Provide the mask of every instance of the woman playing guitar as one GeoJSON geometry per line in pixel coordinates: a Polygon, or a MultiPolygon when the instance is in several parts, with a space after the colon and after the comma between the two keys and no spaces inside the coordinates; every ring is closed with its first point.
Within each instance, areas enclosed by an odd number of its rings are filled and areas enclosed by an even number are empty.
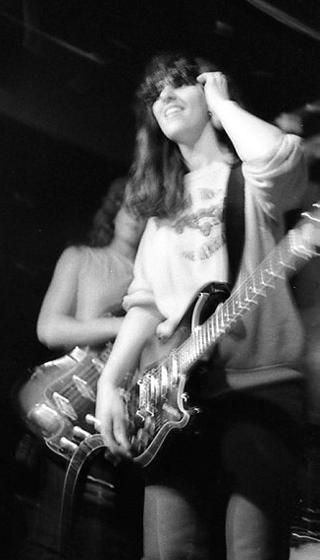
{"type": "MultiPolygon", "coordinates": [[[[240,160],[244,179],[245,219],[244,249],[235,288],[254,270],[284,234],[284,213],[298,206],[306,186],[306,175],[298,137],[289,134],[251,114],[240,105],[225,74],[201,59],[171,53],[152,58],[138,92],[136,149],[129,184],[127,203],[133,214],[149,219],[136,258],[134,278],[125,301],[127,312],[110,356],[98,383],[96,423],[111,453],[125,457],[134,456],[125,393],[118,388],[139,363],[141,353],[153,333],[163,345],[175,331],[196,292],[209,282],[226,285],[230,277],[225,225],[226,190],[232,167],[240,160]]],[[[190,397],[203,411],[189,428],[171,433],[154,459],[145,469],[144,560],[207,559],[218,555],[218,540],[211,547],[210,540],[218,526],[228,560],[286,560],[289,554],[290,505],[293,498],[303,397],[300,361],[303,350],[303,330],[286,282],[280,280],[277,289],[221,339],[211,355],[191,379],[190,397]],[[218,379],[229,391],[214,399],[218,379]]],[[[139,420],[155,431],[154,410],[145,406],[139,420]]],[[[173,388],[179,376],[179,364],[175,359],[170,381],[173,388]]],[[[161,388],[168,385],[168,369],[162,368],[161,388]]],[[[172,409],[170,403],[161,401],[163,409],[172,409]]],[[[149,391],[160,391],[155,381],[149,391]]],[[[149,396],[141,392],[142,405],[149,396]]],[[[259,294],[252,288],[251,299],[259,294]]]]}

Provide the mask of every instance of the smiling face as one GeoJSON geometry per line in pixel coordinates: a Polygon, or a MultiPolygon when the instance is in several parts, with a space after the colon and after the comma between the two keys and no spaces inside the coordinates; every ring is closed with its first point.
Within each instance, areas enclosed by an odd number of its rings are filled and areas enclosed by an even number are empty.
{"type": "Polygon", "coordinates": [[[165,85],[157,98],[152,105],[152,110],[155,118],[160,128],[166,137],[178,144],[192,145],[198,140],[209,120],[208,109],[202,86],[198,83],[190,85],[183,85],[179,87],[175,87],[170,84],[165,85]]]}

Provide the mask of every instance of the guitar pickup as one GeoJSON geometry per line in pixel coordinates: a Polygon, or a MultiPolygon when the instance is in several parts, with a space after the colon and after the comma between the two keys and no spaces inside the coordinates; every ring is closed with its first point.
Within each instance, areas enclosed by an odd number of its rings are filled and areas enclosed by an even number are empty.
{"type": "Polygon", "coordinates": [[[76,412],[68,399],[57,392],[53,392],[52,398],[57,408],[59,409],[60,413],[68,417],[73,421],[77,420],[78,417],[76,412]]]}
{"type": "Polygon", "coordinates": [[[75,385],[79,392],[83,397],[95,402],[95,394],[93,390],[85,380],[80,377],[74,374],[72,378],[75,385]]]}

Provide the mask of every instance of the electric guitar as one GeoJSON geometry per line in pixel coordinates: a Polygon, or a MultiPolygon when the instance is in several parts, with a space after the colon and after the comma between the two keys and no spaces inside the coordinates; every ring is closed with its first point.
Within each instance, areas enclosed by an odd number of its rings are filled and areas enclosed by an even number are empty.
{"type": "Polygon", "coordinates": [[[64,458],[69,459],[78,446],[80,441],[95,433],[93,416],[95,408],[97,382],[101,372],[112,350],[112,343],[108,342],[101,351],[95,351],[88,347],[82,348],[76,347],[69,353],[61,357],[37,366],[32,370],[30,379],[21,388],[17,397],[20,414],[24,422],[35,435],[41,438],[52,451],[64,458]]]}
{"type": "MultiPolygon", "coordinates": [[[[140,368],[120,390],[124,400],[128,418],[128,433],[134,460],[142,466],[146,466],[153,460],[170,431],[184,428],[199,410],[197,406],[190,405],[186,389],[187,383],[203,359],[207,357],[224,335],[232,330],[243,316],[248,313],[281,282],[300,268],[310,259],[318,255],[316,247],[320,246],[320,204],[315,204],[313,210],[304,214],[302,219],[241,284],[230,293],[227,284],[215,283],[205,286],[195,297],[173,335],[166,343],[161,343],[152,335],[142,351],[140,368]]],[[[61,358],[61,362],[74,360],[66,374],[58,373],[55,380],[51,381],[53,368],[57,367],[57,360],[37,367],[30,380],[20,393],[20,403],[29,426],[43,438],[52,450],[69,459],[75,453],[79,442],[95,434],[93,413],[96,383],[105,361],[89,355],[81,356],[82,350],[77,348],[69,355],[61,358]],[[43,385],[39,392],[38,386],[42,379],[43,385]]],[[[103,445],[102,438],[96,434],[97,444],[103,445]]]]}
{"type": "MultiPolygon", "coordinates": [[[[141,363],[152,363],[136,375],[126,389],[120,389],[125,402],[129,421],[129,439],[134,460],[145,467],[153,460],[170,431],[184,428],[199,410],[197,406],[190,406],[189,397],[186,391],[187,382],[197,373],[197,368],[220,340],[237,325],[239,321],[255,307],[265,297],[291,274],[299,269],[310,259],[318,255],[316,248],[320,246],[320,203],[316,203],[311,211],[302,214],[302,219],[295,228],[291,230],[247,278],[229,294],[226,286],[222,284],[210,284],[200,291],[167,344],[159,344],[155,337],[151,338],[143,352],[141,363]],[[156,356],[156,362],[150,362],[151,356],[156,356]]],[[[217,384],[217,394],[222,389],[217,384]]]]}

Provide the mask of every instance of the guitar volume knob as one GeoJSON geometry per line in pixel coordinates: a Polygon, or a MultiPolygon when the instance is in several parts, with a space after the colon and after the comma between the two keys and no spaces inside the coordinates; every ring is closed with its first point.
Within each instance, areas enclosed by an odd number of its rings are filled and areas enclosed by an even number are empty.
{"type": "Polygon", "coordinates": [[[73,454],[73,453],[78,447],[77,445],[67,438],[63,436],[62,438],[61,436],[60,443],[59,441],[61,447],[66,451],[73,454]]]}
{"type": "Polygon", "coordinates": [[[91,434],[85,430],[78,426],[74,426],[73,429],[73,435],[78,438],[83,440],[90,436],[91,434]]]}
{"type": "Polygon", "coordinates": [[[90,425],[91,425],[97,430],[99,430],[101,426],[101,424],[99,420],[94,416],[93,415],[88,413],[85,417],[85,421],[90,425]]]}

